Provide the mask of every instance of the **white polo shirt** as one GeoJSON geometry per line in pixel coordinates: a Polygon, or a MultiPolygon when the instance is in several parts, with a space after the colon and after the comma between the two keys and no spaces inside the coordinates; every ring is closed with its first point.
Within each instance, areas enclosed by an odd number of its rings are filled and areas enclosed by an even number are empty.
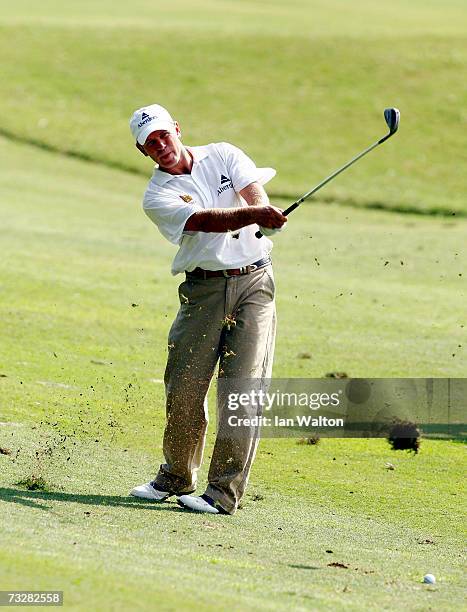
{"type": "Polygon", "coordinates": [[[200,267],[207,270],[219,270],[246,266],[268,255],[272,248],[272,243],[266,236],[258,240],[254,235],[258,228],[255,223],[232,233],[184,232],[184,227],[189,217],[196,212],[212,208],[235,208],[248,205],[237,193],[250,184],[257,181],[263,184],[276,173],[271,169],[258,169],[254,163],[243,151],[229,143],[213,143],[208,145],[189,148],[193,158],[192,174],[174,175],[155,169],[144,196],[143,207],[146,214],[156,224],[162,235],[179,248],[172,265],[172,275],[200,267]]]}

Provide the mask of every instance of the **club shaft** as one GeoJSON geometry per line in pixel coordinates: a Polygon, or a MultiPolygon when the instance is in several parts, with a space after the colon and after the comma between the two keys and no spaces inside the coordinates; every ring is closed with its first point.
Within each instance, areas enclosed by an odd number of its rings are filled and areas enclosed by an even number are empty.
{"type": "MultiPolygon", "coordinates": [[[[390,132],[373,144],[363,151],[322,181],[311,190],[305,194],[299,199],[282,212],[286,216],[298,207],[303,202],[310,197],[337,176],[376,147],[384,142],[396,132],[397,127],[394,129],[390,129],[390,132]]],[[[264,235],[258,230],[255,234],[256,238],[260,238],[264,235]]]]}
{"type": "Polygon", "coordinates": [[[334,178],[345,170],[361,158],[372,150],[382,142],[382,139],[369,147],[348,162],[329,176],[322,181],[298,200],[285,210],[282,212],[286,216],[296,208],[304,201],[310,197],[319,190],[323,187],[334,178]]]}

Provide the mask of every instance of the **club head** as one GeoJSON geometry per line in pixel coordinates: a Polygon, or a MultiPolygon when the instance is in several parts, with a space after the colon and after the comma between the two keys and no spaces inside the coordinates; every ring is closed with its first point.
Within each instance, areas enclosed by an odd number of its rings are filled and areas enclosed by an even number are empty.
{"type": "Polygon", "coordinates": [[[400,116],[400,111],[396,108],[388,108],[384,110],[384,117],[390,131],[390,135],[396,132],[399,126],[400,116]]]}

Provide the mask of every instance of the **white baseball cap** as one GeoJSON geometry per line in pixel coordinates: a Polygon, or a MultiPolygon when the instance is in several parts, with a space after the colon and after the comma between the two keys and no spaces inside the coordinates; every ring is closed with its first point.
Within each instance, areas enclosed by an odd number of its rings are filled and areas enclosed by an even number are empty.
{"type": "Polygon", "coordinates": [[[148,135],[157,130],[166,130],[172,133],[176,134],[175,123],[168,111],[163,107],[157,104],[153,104],[139,109],[134,112],[130,120],[130,128],[133,136],[139,144],[144,145],[148,135]]]}

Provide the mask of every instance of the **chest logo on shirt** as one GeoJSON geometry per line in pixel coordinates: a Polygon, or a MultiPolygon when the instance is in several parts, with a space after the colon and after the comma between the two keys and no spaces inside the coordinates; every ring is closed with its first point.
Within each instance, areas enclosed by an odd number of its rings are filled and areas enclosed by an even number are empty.
{"type": "Polygon", "coordinates": [[[187,203],[192,201],[194,199],[189,195],[180,195],[179,197],[185,202],[187,203]]]}
{"type": "Polygon", "coordinates": [[[233,184],[231,180],[227,177],[225,175],[221,174],[220,179],[220,186],[217,191],[218,196],[220,196],[222,192],[227,191],[225,190],[232,188],[233,190],[233,184]]]}

